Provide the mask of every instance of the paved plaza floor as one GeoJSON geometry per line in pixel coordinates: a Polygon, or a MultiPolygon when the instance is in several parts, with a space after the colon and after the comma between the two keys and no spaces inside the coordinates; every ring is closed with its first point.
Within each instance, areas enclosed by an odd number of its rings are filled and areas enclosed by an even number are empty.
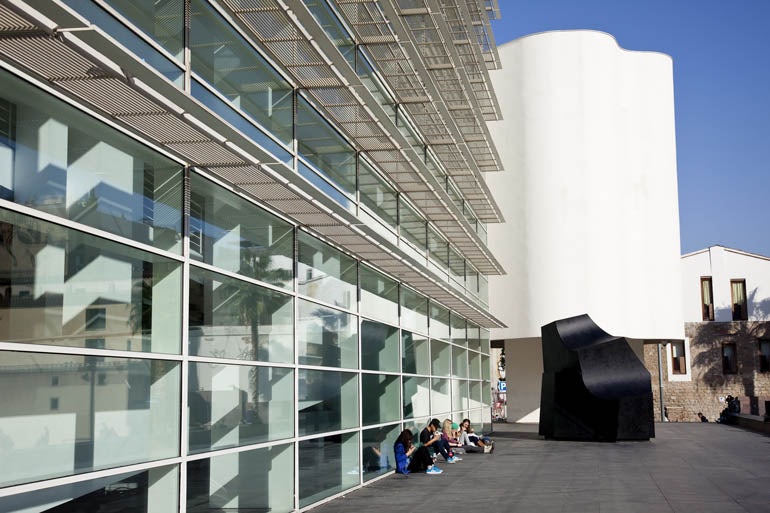
{"type": "Polygon", "coordinates": [[[493,454],[465,454],[461,462],[451,465],[439,461],[444,473],[440,475],[411,474],[407,476],[392,475],[314,508],[313,513],[379,512],[386,513],[487,513],[510,512],[537,513],[565,512],[572,513],[770,513],[770,437],[716,423],[656,423],[656,438],[649,442],[591,443],[583,442],[547,441],[537,436],[537,426],[514,424],[494,424],[496,448],[493,454]]]}

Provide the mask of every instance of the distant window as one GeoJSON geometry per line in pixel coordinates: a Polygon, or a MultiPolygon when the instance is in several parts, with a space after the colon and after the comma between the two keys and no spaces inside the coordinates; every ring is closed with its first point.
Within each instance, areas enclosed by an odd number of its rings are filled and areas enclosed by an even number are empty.
{"type": "Polygon", "coordinates": [[[723,374],[735,374],[737,371],[736,344],[734,343],[724,343],[722,346],[722,352],[723,374]]]}
{"type": "Polygon", "coordinates": [[[707,321],[714,321],[713,292],[712,279],[709,275],[708,277],[701,277],[701,291],[702,313],[702,320],[707,321]]]}
{"type": "Polygon", "coordinates": [[[58,410],[59,408],[59,398],[57,397],[52,397],[54,398],[50,398],[50,410],[58,410]]]}
{"type": "Polygon", "coordinates": [[[758,341],[759,357],[759,372],[770,372],[770,339],[761,339],[758,341]]]}
{"type": "Polygon", "coordinates": [[[51,376],[51,386],[59,386],[59,376],[57,375],[53,375],[55,376],[51,376]]]}
{"type": "Polygon", "coordinates": [[[683,340],[676,342],[672,342],[671,345],[672,367],[672,374],[687,374],[687,362],[685,354],[685,349],[683,340]]]}
{"type": "Polygon", "coordinates": [[[106,308],[88,308],[85,313],[86,317],[86,322],[85,331],[95,331],[104,330],[106,327],[106,308]]]}
{"type": "Polygon", "coordinates": [[[736,279],[731,281],[732,311],[732,320],[736,321],[747,320],[748,316],[746,294],[746,284],[744,279],[736,279]]]}

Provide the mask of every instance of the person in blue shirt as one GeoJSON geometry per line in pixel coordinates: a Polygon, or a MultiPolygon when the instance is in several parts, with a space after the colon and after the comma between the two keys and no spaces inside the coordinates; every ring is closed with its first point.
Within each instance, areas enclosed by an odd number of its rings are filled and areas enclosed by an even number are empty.
{"type": "Polygon", "coordinates": [[[426,474],[441,474],[443,471],[433,464],[433,460],[427,448],[423,445],[416,447],[413,443],[413,435],[410,430],[406,429],[400,433],[394,445],[394,450],[396,461],[396,472],[402,474],[406,475],[412,472],[418,472],[425,471],[426,474]]]}

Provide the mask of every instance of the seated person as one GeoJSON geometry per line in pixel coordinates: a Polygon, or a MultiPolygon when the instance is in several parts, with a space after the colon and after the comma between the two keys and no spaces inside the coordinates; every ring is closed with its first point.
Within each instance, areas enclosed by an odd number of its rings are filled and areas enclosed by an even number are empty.
{"type": "Polygon", "coordinates": [[[415,447],[412,441],[413,437],[411,430],[406,429],[401,432],[394,445],[394,450],[396,461],[396,472],[406,475],[410,472],[416,472],[425,471],[426,474],[441,474],[443,471],[433,464],[433,459],[425,446],[415,447]]]}
{"type": "Polygon", "coordinates": [[[482,435],[480,436],[476,434],[471,426],[470,420],[466,418],[460,424],[460,431],[459,440],[465,452],[490,453],[494,450],[494,445],[490,438],[482,435]]]}
{"type": "Polygon", "coordinates": [[[427,426],[420,432],[420,441],[422,445],[431,449],[436,453],[439,453],[445,459],[447,463],[455,463],[459,460],[454,457],[447,442],[443,440],[440,432],[439,431],[441,424],[439,420],[434,417],[427,426]]]}
{"type": "Polygon", "coordinates": [[[458,439],[458,434],[459,426],[455,423],[454,423],[449,419],[445,419],[442,425],[442,437],[448,444],[451,449],[461,446],[458,439]]]}

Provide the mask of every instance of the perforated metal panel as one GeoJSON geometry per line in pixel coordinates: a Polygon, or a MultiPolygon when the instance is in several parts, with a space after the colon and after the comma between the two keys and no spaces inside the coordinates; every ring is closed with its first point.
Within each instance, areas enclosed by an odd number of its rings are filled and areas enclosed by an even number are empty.
{"type": "MultiPolygon", "coordinates": [[[[84,43],[73,46],[73,39],[49,34],[45,27],[0,5],[0,57],[51,85],[67,95],[115,120],[158,144],[193,166],[205,167],[248,194],[271,205],[301,225],[306,226],[385,270],[393,273],[481,326],[492,327],[501,325],[487,311],[426,274],[419,264],[408,265],[372,237],[364,237],[303,195],[279,181],[256,165],[248,163],[221,140],[206,132],[204,125],[194,123],[180,114],[186,109],[161,103],[136,84],[118,66],[102,65],[104,57],[84,43]]],[[[371,152],[383,158],[385,166],[429,208],[442,202],[411,165],[400,149],[394,146],[383,132],[365,118],[366,111],[351,99],[349,88],[340,84],[310,45],[295,41],[299,33],[285,23],[285,14],[272,0],[232,0],[244,14],[258,20],[263,30],[270,33],[275,50],[295,59],[298,75],[312,77],[329,102],[330,110],[336,113],[342,124],[378,149],[371,152]]],[[[501,270],[483,245],[476,244],[466,233],[461,245],[468,248],[466,254],[480,270],[493,273],[501,270]]],[[[459,233],[463,231],[462,223],[449,214],[445,205],[436,212],[443,219],[448,232],[459,233]]]]}

